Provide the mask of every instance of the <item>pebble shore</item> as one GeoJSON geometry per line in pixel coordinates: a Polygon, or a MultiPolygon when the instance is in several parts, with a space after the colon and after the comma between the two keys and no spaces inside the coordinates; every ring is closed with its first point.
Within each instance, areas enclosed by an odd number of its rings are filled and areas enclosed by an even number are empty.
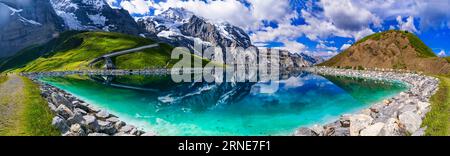
{"type": "Polygon", "coordinates": [[[360,111],[354,114],[346,114],[341,116],[337,121],[323,125],[316,125],[309,127],[300,128],[295,131],[294,136],[411,136],[423,136],[427,127],[421,127],[424,118],[431,108],[429,101],[431,96],[435,94],[438,89],[439,81],[437,78],[413,73],[404,73],[385,71],[375,71],[355,70],[341,69],[322,67],[313,67],[305,69],[305,71],[321,75],[338,76],[379,80],[398,81],[405,83],[409,89],[393,97],[374,104],[369,108],[360,111]]]}

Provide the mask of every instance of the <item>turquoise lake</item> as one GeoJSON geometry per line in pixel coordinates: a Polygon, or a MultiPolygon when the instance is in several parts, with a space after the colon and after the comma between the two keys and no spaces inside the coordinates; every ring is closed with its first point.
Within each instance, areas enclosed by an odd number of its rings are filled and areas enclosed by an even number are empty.
{"type": "Polygon", "coordinates": [[[282,80],[274,82],[246,83],[224,83],[220,84],[208,83],[174,83],[169,76],[143,76],[139,75],[121,76],[75,76],[41,78],[41,80],[66,91],[83,100],[100,108],[105,109],[114,114],[127,123],[149,130],[156,131],[159,135],[170,136],[208,136],[213,135],[226,136],[230,135],[247,136],[290,135],[299,127],[325,123],[333,121],[343,114],[356,112],[368,107],[374,103],[393,96],[407,89],[405,85],[395,82],[379,81],[339,77],[321,76],[303,72],[286,77],[282,80]]]}

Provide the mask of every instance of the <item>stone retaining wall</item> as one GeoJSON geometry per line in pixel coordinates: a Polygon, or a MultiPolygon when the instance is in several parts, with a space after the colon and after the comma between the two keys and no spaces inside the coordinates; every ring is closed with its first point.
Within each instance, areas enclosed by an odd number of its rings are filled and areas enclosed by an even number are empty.
{"type": "Polygon", "coordinates": [[[321,75],[340,76],[362,78],[379,80],[400,81],[408,85],[409,89],[391,98],[378,103],[373,104],[370,108],[366,109],[354,114],[350,114],[342,115],[339,120],[325,125],[317,125],[307,128],[298,128],[294,134],[296,136],[406,136],[410,135],[417,136],[424,136],[426,127],[421,127],[422,122],[425,117],[426,113],[430,111],[430,107],[429,98],[437,92],[439,81],[437,78],[411,73],[386,72],[376,71],[370,71],[352,70],[318,67],[311,67],[304,70],[321,75]]]}
{"type": "Polygon", "coordinates": [[[145,132],[132,125],[129,125],[122,121],[116,116],[103,109],[99,109],[78,99],[72,95],[64,91],[50,85],[34,80],[35,83],[39,84],[42,97],[46,99],[50,108],[56,115],[53,119],[52,124],[60,130],[63,136],[154,136],[157,134],[153,132],[145,132]]]}

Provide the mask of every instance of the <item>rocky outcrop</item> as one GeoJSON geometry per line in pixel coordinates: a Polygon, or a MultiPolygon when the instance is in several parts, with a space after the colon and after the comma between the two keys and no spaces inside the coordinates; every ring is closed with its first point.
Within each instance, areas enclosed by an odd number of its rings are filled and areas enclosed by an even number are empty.
{"type": "Polygon", "coordinates": [[[301,136],[328,136],[403,136],[409,135],[420,136],[425,134],[426,127],[421,127],[422,122],[425,117],[426,113],[431,110],[429,100],[432,95],[437,91],[439,82],[437,78],[411,73],[406,73],[379,71],[346,70],[342,69],[327,68],[320,67],[307,68],[306,71],[324,75],[352,77],[391,81],[400,81],[408,85],[409,89],[392,98],[374,104],[369,108],[363,110],[358,113],[342,115],[339,120],[322,126],[316,125],[310,128],[301,128],[294,133],[294,135],[301,136]],[[317,132],[317,126],[323,127],[323,131],[317,132]]]}
{"type": "Polygon", "coordinates": [[[125,9],[113,9],[103,0],[31,0],[27,1],[7,0],[0,0],[0,49],[3,49],[0,53],[0,58],[10,56],[24,48],[45,43],[57,36],[63,31],[72,30],[105,31],[123,33],[133,35],[138,35],[143,31],[137,24],[133,17],[125,9]]]}
{"type": "MultiPolygon", "coordinates": [[[[138,20],[138,25],[146,31],[145,36],[166,42],[177,47],[180,46],[189,48],[195,54],[202,56],[202,54],[198,52],[200,48],[205,49],[212,46],[216,46],[222,48],[224,54],[226,48],[230,47],[253,48],[257,49],[251,42],[250,38],[246,32],[240,28],[227,23],[214,23],[196,15],[182,8],[170,8],[157,16],[145,17],[138,20]],[[197,41],[199,48],[194,45],[195,41],[197,41]]],[[[280,67],[284,69],[291,68],[296,68],[309,66],[321,62],[317,59],[304,54],[294,54],[285,50],[280,50],[280,67]]],[[[236,58],[236,56],[231,56],[231,58],[236,58]]]]}
{"type": "Polygon", "coordinates": [[[39,83],[42,97],[48,101],[48,105],[52,112],[56,114],[56,115],[53,119],[52,123],[56,128],[60,130],[63,136],[154,136],[158,134],[152,132],[146,132],[134,126],[129,125],[122,121],[116,116],[102,109],[96,108],[95,106],[88,104],[83,101],[78,99],[70,94],[52,86],[40,82],[36,80],[35,83],[39,83]]]}
{"type": "Polygon", "coordinates": [[[57,15],[62,18],[66,27],[70,30],[88,30],[103,31],[116,32],[134,35],[139,35],[141,31],[137,24],[131,15],[126,10],[122,9],[114,9],[109,6],[104,0],[50,0],[51,4],[57,15]]]}
{"type": "Polygon", "coordinates": [[[369,36],[356,43],[341,53],[319,65],[322,65],[330,67],[353,68],[379,68],[400,69],[416,71],[420,71],[431,74],[445,74],[450,73],[450,64],[444,59],[437,57],[431,49],[421,41],[418,37],[411,33],[403,31],[390,30],[385,32],[377,33],[369,36]]]}
{"type": "Polygon", "coordinates": [[[22,49],[31,45],[35,45],[45,43],[51,39],[64,29],[63,22],[56,14],[48,0],[41,0],[25,1],[9,0],[0,0],[0,58],[10,56],[22,49]]]}

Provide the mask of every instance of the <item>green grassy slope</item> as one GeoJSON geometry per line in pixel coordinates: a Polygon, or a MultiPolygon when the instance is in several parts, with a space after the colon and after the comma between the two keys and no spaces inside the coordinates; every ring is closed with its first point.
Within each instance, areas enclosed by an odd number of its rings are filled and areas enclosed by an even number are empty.
{"type": "MultiPolygon", "coordinates": [[[[156,42],[145,38],[116,33],[104,32],[68,32],[46,44],[27,48],[16,55],[7,59],[7,60],[0,64],[0,71],[14,71],[19,72],[42,71],[53,71],[76,70],[91,69],[88,66],[89,62],[98,57],[108,53],[134,48],[155,43],[156,42]]],[[[161,46],[156,48],[143,50],[144,51],[124,55],[113,58],[115,64],[118,69],[130,69],[159,68],[170,67],[179,60],[170,60],[170,55],[173,47],[166,44],[160,44],[161,46]]],[[[95,68],[101,68],[104,63],[100,62],[93,67],[95,68]]],[[[202,59],[195,55],[194,59],[202,59]]],[[[207,62],[205,59],[203,62],[207,62]]]]}
{"type": "Polygon", "coordinates": [[[427,113],[426,117],[423,122],[423,126],[427,126],[426,133],[427,136],[448,136],[450,133],[450,80],[449,76],[439,76],[437,77],[441,80],[440,81],[439,89],[437,93],[431,97],[431,111],[427,113]]]}
{"type": "Polygon", "coordinates": [[[38,85],[34,83],[30,80],[28,78],[22,77],[22,79],[24,82],[24,94],[26,98],[24,98],[25,108],[24,112],[22,116],[24,122],[23,131],[26,132],[25,136],[57,136],[61,135],[60,131],[52,125],[51,125],[54,114],[52,113],[47,105],[47,102],[41,97],[40,92],[38,85]]]}
{"type": "Polygon", "coordinates": [[[26,48],[18,52],[17,54],[12,56],[8,58],[4,58],[3,60],[0,60],[0,71],[4,71],[9,69],[13,69],[20,68],[24,66],[31,61],[32,61],[40,57],[47,57],[51,55],[51,54],[55,52],[62,51],[78,46],[80,41],[70,40],[69,39],[73,36],[83,32],[73,31],[69,31],[67,32],[61,33],[59,36],[45,44],[41,45],[34,45],[26,48]]]}
{"type": "Polygon", "coordinates": [[[7,76],[5,75],[0,74],[0,84],[6,81],[7,80],[7,76]]]}
{"type": "Polygon", "coordinates": [[[414,47],[418,54],[418,56],[425,58],[432,57],[437,57],[437,56],[432,50],[432,49],[427,46],[419,37],[412,33],[407,32],[409,31],[390,30],[388,31],[377,33],[367,36],[360,40],[355,43],[355,45],[362,43],[368,40],[373,40],[377,41],[380,40],[383,35],[390,32],[399,32],[406,36],[408,39],[412,47],[414,47]]]}

